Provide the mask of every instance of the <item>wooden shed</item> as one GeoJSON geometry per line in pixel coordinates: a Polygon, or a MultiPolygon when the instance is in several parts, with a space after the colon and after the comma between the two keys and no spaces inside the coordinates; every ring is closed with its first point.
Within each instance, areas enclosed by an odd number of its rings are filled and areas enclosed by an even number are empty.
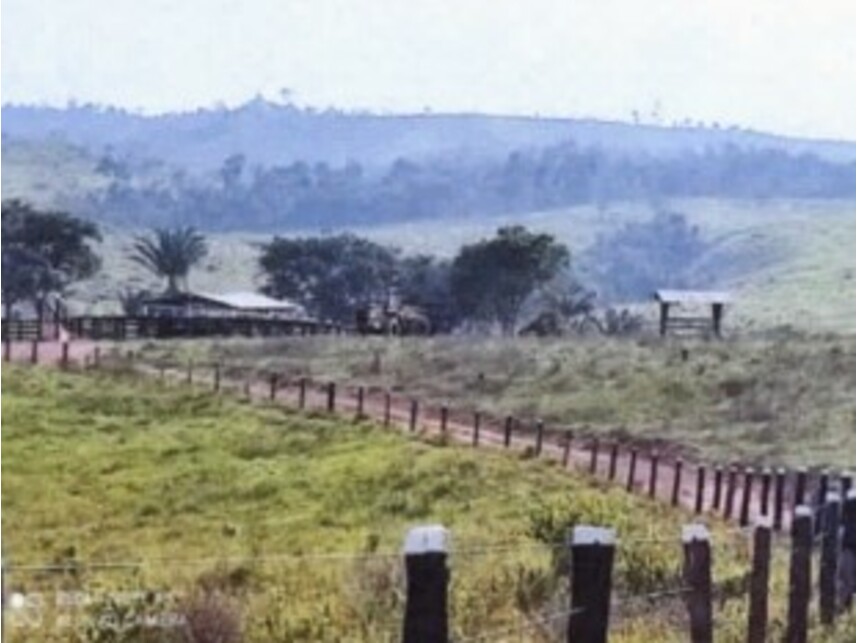
{"type": "Polygon", "coordinates": [[[720,337],[722,333],[722,325],[725,306],[732,302],[731,294],[724,292],[708,291],[672,290],[664,289],[655,292],[654,299],[660,304],[660,321],[659,328],[661,336],[665,336],[669,330],[697,330],[701,332],[712,332],[716,337],[720,337]],[[710,316],[701,316],[699,310],[710,307],[710,316]]]}

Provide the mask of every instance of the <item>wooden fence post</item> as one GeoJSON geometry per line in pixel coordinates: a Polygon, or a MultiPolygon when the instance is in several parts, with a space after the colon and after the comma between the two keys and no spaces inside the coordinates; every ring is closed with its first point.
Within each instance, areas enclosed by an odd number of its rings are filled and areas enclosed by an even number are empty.
{"type": "Polygon", "coordinates": [[[719,466],[715,468],[714,481],[714,490],[712,504],[712,509],[715,511],[720,511],[722,506],[723,482],[723,469],[719,466]]]}
{"type": "Polygon", "coordinates": [[[591,449],[589,459],[589,473],[594,476],[598,473],[598,459],[601,454],[601,441],[597,437],[592,439],[589,448],[591,449]]]}
{"type": "Polygon", "coordinates": [[[564,435],[563,446],[563,455],[562,464],[564,469],[568,469],[570,464],[573,435],[571,431],[567,430],[564,435]]]}
{"type": "Polygon", "coordinates": [[[766,517],[770,515],[770,497],[772,485],[772,470],[765,468],[761,475],[761,488],[760,509],[761,515],[766,517]]]}
{"type": "Polygon", "coordinates": [[[61,355],[60,362],[61,368],[66,369],[69,367],[70,359],[70,347],[68,341],[61,343],[61,355]]]}
{"type": "Polygon", "coordinates": [[[276,400],[277,393],[278,387],[279,379],[277,374],[271,374],[269,380],[269,398],[272,402],[276,400]]]}
{"type": "Polygon", "coordinates": [[[303,411],[306,407],[307,397],[307,377],[301,377],[299,381],[298,402],[298,408],[303,411]]]}
{"type": "Polygon", "coordinates": [[[818,482],[818,486],[813,503],[815,507],[816,515],[816,519],[814,523],[815,531],[815,535],[821,535],[824,527],[823,513],[829,490],[830,479],[829,472],[825,470],[819,473],[818,482]]]}
{"type": "Polygon", "coordinates": [[[618,474],[618,469],[619,451],[620,447],[618,442],[614,442],[611,446],[610,456],[609,473],[609,479],[611,482],[615,480],[618,474]]]}
{"type": "Polygon", "coordinates": [[[3,362],[11,362],[12,354],[12,344],[11,339],[7,337],[3,342],[3,362]]]}
{"type": "Polygon", "coordinates": [[[391,426],[392,414],[392,395],[389,390],[385,391],[384,406],[384,426],[387,427],[391,426]]]}
{"type": "Polygon", "coordinates": [[[358,420],[363,418],[365,414],[364,412],[365,406],[365,390],[363,386],[359,386],[357,390],[357,405],[356,416],[358,420]]]}
{"type": "Polygon", "coordinates": [[[806,499],[807,477],[808,474],[806,469],[799,469],[796,473],[795,489],[793,505],[793,509],[805,505],[806,499]]]}
{"type": "Polygon", "coordinates": [[[511,447],[513,429],[514,427],[514,418],[511,416],[507,416],[505,420],[504,431],[504,447],[507,449],[511,447]]]}
{"type": "Polygon", "coordinates": [[[538,420],[536,424],[535,456],[541,456],[543,447],[544,433],[544,424],[542,420],[538,420]]]}
{"type": "Polygon", "coordinates": [[[414,398],[411,402],[409,424],[409,430],[414,433],[417,429],[419,410],[419,402],[414,398]]]}
{"type": "Polygon", "coordinates": [[[215,393],[219,393],[221,388],[221,367],[219,362],[214,363],[213,376],[213,390],[215,393]]]}
{"type": "Polygon", "coordinates": [[[93,367],[96,369],[100,368],[101,364],[101,350],[100,346],[95,346],[93,350],[93,367]]]}
{"type": "Polygon", "coordinates": [[[848,493],[844,506],[843,515],[844,526],[842,544],[842,558],[840,568],[841,572],[840,579],[840,606],[844,611],[853,607],[855,594],[855,492],[852,488],[848,493]]]}
{"type": "Polygon", "coordinates": [[[590,446],[591,450],[590,463],[590,474],[594,476],[598,471],[598,464],[600,448],[600,441],[596,436],[592,441],[590,446]]]}
{"type": "MultiPolygon", "coordinates": [[[[816,506],[820,508],[826,504],[828,494],[830,490],[830,472],[825,470],[819,474],[818,486],[816,498],[816,506]]],[[[820,524],[818,528],[822,528],[820,524]]]]}
{"type": "Polygon", "coordinates": [[[726,495],[724,510],[724,518],[727,520],[731,520],[733,516],[734,512],[735,495],[737,490],[737,471],[733,466],[728,473],[728,477],[726,495]]]}
{"type": "Polygon", "coordinates": [[[843,498],[847,498],[848,494],[852,491],[853,487],[853,478],[851,473],[847,472],[843,472],[840,479],[840,491],[843,497],[843,498]]]}
{"type": "Polygon", "coordinates": [[[699,465],[697,471],[697,477],[695,511],[697,515],[702,514],[704,511],[706,484],[707,473],[705,465],[699,465]]]}
{"type": "Polygon", "coordinates": [[[327,411],[331,413],[335,412],[336,408],[336,382],[329,382],[327,386],[327,411]]]}
{"type": "Polygon", "coordinates": [[[838,494],[829,493],[825,500],[824,506],[820,513],[822,534],[822,548],[819,575],[819,611],[821,623],[825,625],[831,625],[835,620],[838,610],[838,599],[837,584],[839,580],[840,534],[840,524],[842,512],[842,501],[838,494]]]}
{"type": "Polygon", "coordinates": [[[448,428],[449,410],[447,405],[443,405],[440,410],[440,428],[441,434],[446,435],[448,432],[448,428]]]}
{"type": "Polygon", "coordinates": [[[653,451],[650,457],[650,465],[649,492],[649,497],[653,499],[657,497],[657,490],[659,478],[659,459],[660,457],[658,451],[653,451]]]}
{"type": "Polygon", "coordinates": [[[35,365],[39,363],[39,341],[34,339],[31,343],[31,350],[30,359],[31,363],[35,365]]]}
{"type": "Polygon", "coordinates": [[[405,615],[402,643],[449,643],[448,611],[447,607],[448,599],[449,572],[447,564],[447,558],[449,543],[449,532],[441,526],[428,526],[411,529],[406,536],[404,550],[407,582],[405,615]]]}
{"type": "Polygon", "coordinates": [[[690,643],[712,643],[713,639],[712,576],[712,562],[710,536],[707,528],[702,525],[686,525],[681,532],[684,552],[683,573],[684,584],[687,588],[686,604],[690,623],[690,643]]]}
{"type": "Polygon", "coordinates": [[[630,460],[626,488],[628,492],[634,492],[636,481],[636,473],[638,454],[637,449],[632,447],[630,451],[630,460]]]}
{"type": "Polygon", "coordinates": [[[748,643],[766,643],[769,611],[769,596],[772,532],[770,519],[766,517],[758,521],[754,533],[752,572],[750,582],[748,637],[748,643]]]}
{"type": "Polygon", "coordinates": [[[747,468],[744,473],[744,479],[740,519],[739,523],[741,527],[748,527],[750,523],[750,519],[753,491],[755,473],[753,469],[747,468]]]}
{"type": "Polygon", "coordinates": [[[612,575],[615,557],[616,543],[616,535],[614,530],[587,526],[574,527],[571,537],[571,609],[568,622],[567,637],[568,643],[606,643],[608,635],[612,586],[612,575]]]}
{"type": "Polygon", "coordinates": [[[683,462],[681,459],[677,459],[674,464],[674,473],[673,486],[671,500],[672,506],[676,507],[679,506],[681,498],[681,491],[683,468],[683,462]]]}
{"type": "Polygon", "coordinates": [[[186,377],[186,385],[192,385],[193,383],[194,372],[193,371],[193,361],[189,360],[187,364],[186,377]]]}
{"type": "Polygon", "coordinates": [[[788,607],[788,621],[786,639],[786,643],[807,643],[808,637],[808,623],[811,582],[811,565],[813,530],[813,512],[809,507],[799,506],[794,511],[792,526],[792,547],[790,567],[790,581],[788,607]]]}
{"type": "Polygon", "coordinates": [[[472,447],[478,447],[480,442],[481,420],[481,415],[478,411],[474,413],[473,424],[472,447]]]}
{"type": "Polygon", "coordinates": [[[778,532],[782,531],[784,524],[785,498],[786,482],[786,471],[783,469],[778,469],[776,475],[774,498],[774,512],[773,521],[774,529],[778,532]]]}

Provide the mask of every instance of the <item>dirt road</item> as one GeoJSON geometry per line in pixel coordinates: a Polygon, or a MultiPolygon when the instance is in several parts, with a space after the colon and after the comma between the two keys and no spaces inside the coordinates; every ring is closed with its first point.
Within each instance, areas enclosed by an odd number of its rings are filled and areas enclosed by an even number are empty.
{"type": "MultiPolygon", "coordinates": [[[[359,388],[336,386],[333,409],[341,416],[366,418],[407,433],[417,433],[425,437],[445,435],[448,440],[481,448],[508,450],[554,460],[566,469],[582,472],[623,487],[629,491],[680,507],[703,518],[717,516],[746,527],[764,516],[774,517],[777,504],[781,507],[777,524],[787,530],[796,498],[799,473],[783,474],[783,481],[779,489],[776,475],[733,466],[721,467],[700,463],[686,463],[621,444],[597,442],[591,438],[569,441],[564,437],[545,431],[540,436],[536,426],[523,426],[512,419],[512,431],[508,431],[507,420],[484,415],[476,416],[429,406],[402,396],[376,390],[361,392],[359,388]]],[[[215,368],[196,365],[191,378],[191,386],[248,396],[254,400],[296,408],[302,405],[306,410],[329,411],[329,385],[307,381],[302,396],[300,382],[279,380],[272,392],[271,381],[244,381],[215,376],[215,368]]],[[[93,366],[97,361],[107,367],[118,359],[92,342],[72,341],[64,345],[59,342],[42,342],[35,347],[30,343],[12,343],[4,346],[4,360],[55,366],[93,366]]],[[[187,369],[159,369],[121,357],[121,362],[143,374],[188,383],[187,369]]],[[[808,503],[825,484],[820,477],[806,480],[804,498],[808,503]]]]}

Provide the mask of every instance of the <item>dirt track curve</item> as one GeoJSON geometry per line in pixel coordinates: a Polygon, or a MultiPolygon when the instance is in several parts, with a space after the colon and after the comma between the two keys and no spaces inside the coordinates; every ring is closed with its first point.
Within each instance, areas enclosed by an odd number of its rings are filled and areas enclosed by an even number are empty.
{"type": "MultiPolygon", "coordinates": [[[[544,433],[541,442],[533,426],[516,426],[507,445],[504,422],[485,415],[465,414],[448,410],[445,437],[459,443],[499,450],[511,450],[557,461],[565,469],[588,473],[637,493],[710,517],[717,515],[745,527],[772,513],[776,497],[775,476],[766,485],[760,472],[747,473],[743,468],[723,467],[719,490],[714,483],[717,467],[675,460],[614,443],[595,444],[593,439],[566,441],[551,433],[544,433]],[[705,483],[699,493],[699,470],[705,468],[705,483]]],[[[412,422],[413,401],[401,395],[391,395],[379,390],[363,391],[362,398],[359,388],[337,386],[334,411],[341,416],[370,419],[407,433],[414,432],[424,436],[440,436],[443,432],[442,409],[419,404],[416,424],[412,422]]],[[[195,366],[190,383],[185,368],[160,369],[147,364],[133,364],[134,370],[147,376],[168,378],[222,393],[232,392],[259,401],[298,409],[301,400],[300,385],[295,381],[278,380],[272,396],[271,381],[245,381],[215,376],[214,367],[195,366]]],[[[60,342],[40,342],[35,356],[39,365],[64,366],[64,352],[70,366],[96,366],[96,358],[105,365],[116,361],[91,341],[71,341],[65,349],[60,342]]],[[[328,386],[309,381],[305,387],[304,406],[305,410],[328,411],[328,386]]],[[[12,342],[4,347],[4,361],[34,363],[33,344],[12,342]]],[[[783,488],[782,530],[788,529],[795,500],[795,474],[791,474],[783,488]]],[[[819,480],[813,480],[815,486],[806,486],[807,499],[818,493],[819,480]]],[[[123,358],[126,367],[133,363],[123,358]]]]}

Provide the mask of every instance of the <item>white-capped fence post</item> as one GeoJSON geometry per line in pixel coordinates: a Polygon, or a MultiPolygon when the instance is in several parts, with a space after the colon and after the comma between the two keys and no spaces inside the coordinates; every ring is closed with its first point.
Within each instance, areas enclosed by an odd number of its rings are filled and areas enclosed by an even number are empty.
{"type": "Polygon", "coordinates": [[[612,586],[612,576],[616,546],[616,530],[590,526],[579,526],[574,528],[570,536],[571,558],[571,609],[568,622],[567,643],[606,643],[608,635],[612,586]]]}
{"type": "Polygon", "coordinates": [[[712,562],[710,536],[708,529],[704,525],[693,524],[684,526],[682,533],[682,539],[684,550],[683,579],[687,589],[686,603],[690,622],[690,643],[712,643],[713,639],[712,578],[712,562]]]}
{"type": "Polygon", "coordinates": [[[406,536],[404,548],[407,583],[407,594],[403,635],[403,643],[449,643],[447,600],[449,577],[447,559],[450,537],[448,530],[441,526],[423,526],[411,529],[406,536]]]}

